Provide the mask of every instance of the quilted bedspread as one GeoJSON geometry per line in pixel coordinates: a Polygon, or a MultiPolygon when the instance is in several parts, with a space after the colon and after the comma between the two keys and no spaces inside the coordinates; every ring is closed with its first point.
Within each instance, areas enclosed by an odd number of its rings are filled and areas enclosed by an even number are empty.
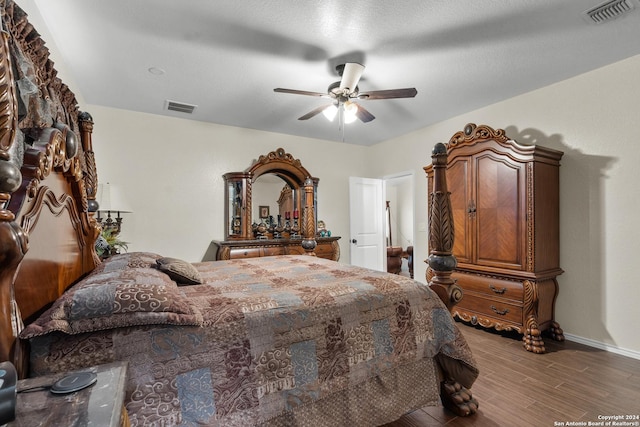
{"type": "Polygon", "coordinates": [[[408,278],[307,256],[279,256],[194,264],[204,280],[204,284],[178,287],[202,317],[202,324],[194,326],[148,325],[69,335],[59,332],[32,339],[32,368],[35,374],[63,371],[119,360],[129,361],[126,406],[132,425],[291,426],[371,426],[393,421],[408,411],[440,402],[437,357],[444,357],[475,378],[477,371],[472,354],[445,306],[427,286],[408,278]]]}

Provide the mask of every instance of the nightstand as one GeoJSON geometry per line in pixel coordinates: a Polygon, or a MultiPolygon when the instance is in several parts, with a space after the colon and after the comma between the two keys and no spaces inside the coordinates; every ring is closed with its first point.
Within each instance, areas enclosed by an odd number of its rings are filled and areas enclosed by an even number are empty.
{"type": "Polygon", "coordinates": [[[129,422],[124,403],[127,368],[127,362],[117,362],[80,370],[77,372],[93,372],[97,374],[97,381],[92,385],[81,390],[67,394],[53,394],[48,388],[51,384],[71,373],[57,374],[21,380],[18,383],[18,390],[33,389],[32,391],[19,392],[17,397],[16,420],[6,425],[11,427],[56,426],[80,426],[89,425],[102,427],[129,426],[129,422]],[[43,389],[38,387],[48,387],[43,389]]]}

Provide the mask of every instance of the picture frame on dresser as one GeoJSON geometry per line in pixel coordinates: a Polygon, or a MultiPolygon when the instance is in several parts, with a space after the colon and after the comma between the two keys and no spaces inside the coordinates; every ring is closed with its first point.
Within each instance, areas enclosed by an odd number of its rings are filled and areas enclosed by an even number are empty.
{"type": "Polygon", "coordinates": [[[259,218],[262,219],[268,219],[269,217],[269,206],[261,206],[263,205],[259,206],[259,218]]]}

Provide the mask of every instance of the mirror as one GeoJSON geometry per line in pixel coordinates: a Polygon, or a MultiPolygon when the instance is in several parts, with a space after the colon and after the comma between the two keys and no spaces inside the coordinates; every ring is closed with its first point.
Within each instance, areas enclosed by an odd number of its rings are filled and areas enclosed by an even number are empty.
{"type": "Polygon", "coordinates": [[[242,183],[239,181],[232,181],[227,184],[226,192],[227,194],[226,206],[227,204],[226,216],[229,218],[228,223],[228,228],[227,233],[233,235],[238,235],[242,234],[241,225],[242,212],[244,204],[244,200],[242,188],[242,183]]]}
{"type": "Polygon", "coordinates": [[[297,159],[280,148],[261,157],[243,172],[234,172],[223,175],[226,184],[225,191],[225,240],[234,239],[250,240],[255,239],[302,238],[305,233],[315,238],[315,214],[317,207],[316,196],[318,179],[312,177],[297,159]],[[306,226],[308,220],[302,215],[310,215],[311,226],[306,226]],[[305,189],[305,181],[309,187],[309,191],[305,189]],[[307,197],[307,192],[313,193],[307,197]]]}
{"type": "Polygon", "coordinates": [[[287,213],[291,217],[294,211],[294,202],[296,199],[298,191],[292,189],[288,183],[277,176],[272,174],[263,174],[253,182],[253,198],[251,219],[252,217],[252,223],[259,223],[261,219],[265,219],[265,209],[260,209],[266,207],[268,215],[273,217],[277,221],[279,214],[282,219],[286,219],[287,213]]]}

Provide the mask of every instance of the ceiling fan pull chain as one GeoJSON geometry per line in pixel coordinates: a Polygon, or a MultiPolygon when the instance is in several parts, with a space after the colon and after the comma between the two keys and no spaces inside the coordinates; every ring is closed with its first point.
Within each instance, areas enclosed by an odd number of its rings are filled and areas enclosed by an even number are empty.
{"type": "Polygon", "coordinates": [[[338,111],[338,116],[339,129],[342,133],[342,142],[345,142],[345,137],[344,114],[344,110],[340,104],[338,111]]]}

